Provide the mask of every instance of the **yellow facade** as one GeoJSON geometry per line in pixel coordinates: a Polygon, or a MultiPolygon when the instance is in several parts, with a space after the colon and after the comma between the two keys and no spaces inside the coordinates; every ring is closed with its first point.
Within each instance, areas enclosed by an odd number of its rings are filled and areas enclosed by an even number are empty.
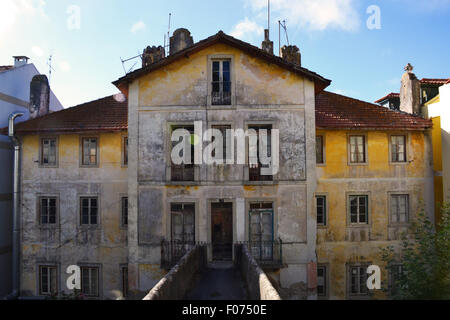
{"type": "MultiPolygon", "coordinates": [[[[426,155],[426,137],[423,132],[318,130],[317,135],[323,137],[325,163],[317,166],[318,184],[316,194],[326,196],[327,202],[327,221],[325,226],[318,226],[317,243],[318,264],[326,266],[328,271],[328,299],[350,299],[348,289],[349,274],[348,269],[349,264],[375,264],[382,268],[382,281],[385,286],[388,282],[388,276],[384,270],[379,249],[391,245],[398,246],[401,232],[407,231],[407,224],[395,225],[391,223],[389,200],[391,194],[407,194],[409,198],[409,222],[413,219],[425,194],[428,159],[426,155]],[[349,222],[349,195],[368,195],[368,225],[354,226],[349,222]],[[348,147],[349,135],[364,135],[366,139],[366,163],[359,165],[349,164],[348,147]],[[406,135],[407,163],[395,164],[390,162],[390,135],[406,135]]],[[[373,298],[385,298],[384,292],[376,291],[373,298]]]]}
{"type": "Polygon", "coordinates": [[[22,256],[21,289],[24,295],[39,295],[37,286],[38,280],[38,266],[42,261],[58,263],[61,275],[58,279],[58,288],[66,290],[65,282],[66,278],[65,271],[69,265],[81,265],[95,261],[101,265],[101,279],[100,298],[118,298],[122,296],[120,266],[127,263],[127,231],[121,223],[121,197],[127,196],[127,167],[122,163],[123,139],[128,133],[124,132],[112,132],[77,134],[59,134],[45,135],[31,134],[21,136],[22,146],[21,160],[22,172],[22,229],[21,252],[22,256]],[[79,202],[81,196],[97,196],[99,202],[98,225],[88,229],[80,226],[80,213],[79,202]],[[38,203],[41,196],[56,196],[58,200],[58,218],[56,226],[48,227],[39,225],[38,203]],[[40,139],[45,137],[56,137],[58,146],[57,167],[44,167],[39,164],[40,139]],[[96,137],[98,141],[98,166],[88,168],[80,166],[81,137],[96,137]]]}

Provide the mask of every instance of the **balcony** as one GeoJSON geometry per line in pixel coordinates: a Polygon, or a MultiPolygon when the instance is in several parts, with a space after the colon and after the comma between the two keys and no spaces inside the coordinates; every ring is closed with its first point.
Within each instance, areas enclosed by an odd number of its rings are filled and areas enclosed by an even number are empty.
{"type": "Polygon", "coordinates": [[[279,268],[283,266],[282,255],[282,239],[267,241],[250,241],[245,243],[247,246],[250,253],[260,266],[262,268],[279,268]]]}
{"type": "Polygon", "coordinates": [[[215,81],[211,83],[213,84],[212,85],[211,104],[214,105],[231,105],[231,82],[227,82],[215,81]]]}
{"type": "Polygon", "coordinates": [[[196,242],[189,242],[171,241],[163,240],[161,243],[161,268],[164,269],[169,270],[178,263],[179,260],[188,252],[196,246],[196,242]]]}

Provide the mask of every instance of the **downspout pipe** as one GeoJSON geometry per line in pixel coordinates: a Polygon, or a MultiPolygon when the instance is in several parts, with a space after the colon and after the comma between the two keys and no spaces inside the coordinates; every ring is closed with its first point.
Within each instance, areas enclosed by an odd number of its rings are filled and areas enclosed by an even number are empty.
{"type": "Polygon", "coordinates": [[[14,123],[15,119],[24,115],[21,111],[10,114],[9,118],[8,135],[12,140],[14,147],[14,157],[13,180],[13,241],[12,245],[13,251],[12,265],[13,281],[13,291],[8,297],[8,299],[16,299],[19,295],[19,278],[20,268],[19,270],[20,262],[20,179],[19,165],[20,149],[20,140],[15,136],[14,123]]]}

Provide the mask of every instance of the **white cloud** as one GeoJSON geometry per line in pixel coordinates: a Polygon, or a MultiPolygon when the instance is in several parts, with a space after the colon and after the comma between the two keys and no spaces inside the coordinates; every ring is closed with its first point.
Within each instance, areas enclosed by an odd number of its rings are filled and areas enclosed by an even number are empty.
{"type": "Polygon", "coordinates": [[[34,54],[39,57],[43,56],[44,53],[43,49],[37,46],[33,46],[31,49],[34,54]]]}
{"type": "Polygon", "coordinates": [[[141,21],[134,23],[131,29],[131,32],[134,33],[135,33],[146,28],[146,24],[142,21],[141,21]]]}
{"type": "MultiPolygon", "coordinates": [[[[313,30],[324,30],[330,28],[341,29],[347,31],[352,31],[357,30],[361,23],[360,17],[355,7],[354,0],[271,0],[271,12],[273,17],[282,20],[286,19],[291,26],[295,25],[313,30]]],[[[259,12],[267,9],[267,0],[246,0],[249,5],[255,10],[259,12]]]]}
{"type": "Polygon", "coordinates": [[[45,13],[44,8],[46,4],[44,0],[0,0],[0,36],[4,33],[8,32],[14,25],[18,20],[19,16],[24,15],[31,16],[35,16],[37,12],[41,17],[48,18],[45,13]]]}
{"type": "Polygon", "coordinates": [[[232,36],[240,39],[248,37],[256,34],[258,36],[262,35],[264,30],[262,26],[258,25],[255,21],[250,21],[246,16],[245,20],[240,22],[236,25],[234,27],[230,34],[232,36]]]}
{"type": "Polygon", "coordinates": [[[66,61],[62,61],[58,63],[58,65],[59,69],[60,69],[65,72],[67,72],[71,70],[71,68],[70,64],[66,61]]]}

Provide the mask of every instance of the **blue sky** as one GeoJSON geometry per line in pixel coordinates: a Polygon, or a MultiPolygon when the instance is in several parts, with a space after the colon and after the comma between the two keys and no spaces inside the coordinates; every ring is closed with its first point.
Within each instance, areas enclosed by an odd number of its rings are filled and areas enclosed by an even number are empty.
{"type": "MultiPolygon", "coordinates": [[[[172,31],[182,26],[191,30],[195,43],[221,30],[260,47],[267,24],[267,0],[235,0],[221,1],[209,0],[123,1],[101,0],[0,0],[0,65],[12,64],[12,55],[28,55],[42,73],[48,74],[47,58],[52,54],[54,70],[51,81],[52,88],[65,107],[71,106],[118,92],[111,82],[124,75],[121,59],[136,56],[148,45],[162,45],[168,25],[168,15],[172,12],[172,31]]],[[[370,0],[271,0],[271,37],[278,51],[278,20],[287,19],[289,42],[298,46],[302,53],[302,65],[333,81],[328,90],[364,100],[373,101],[391,91],[398,93],[403,67],[409,62],[415,66],[414,71],[418,77],[450,77],[450,0],[370,0]],[[380,7],[381,21],[380,29],[368,29],[366,22],[371,15],[366,12],[371,4],[380,7]]],[[[132,62],[126,65],[127,70],[133,66],[132,62]]],[[[283,35],[282,46],[286,42],[283,35]]]]}

